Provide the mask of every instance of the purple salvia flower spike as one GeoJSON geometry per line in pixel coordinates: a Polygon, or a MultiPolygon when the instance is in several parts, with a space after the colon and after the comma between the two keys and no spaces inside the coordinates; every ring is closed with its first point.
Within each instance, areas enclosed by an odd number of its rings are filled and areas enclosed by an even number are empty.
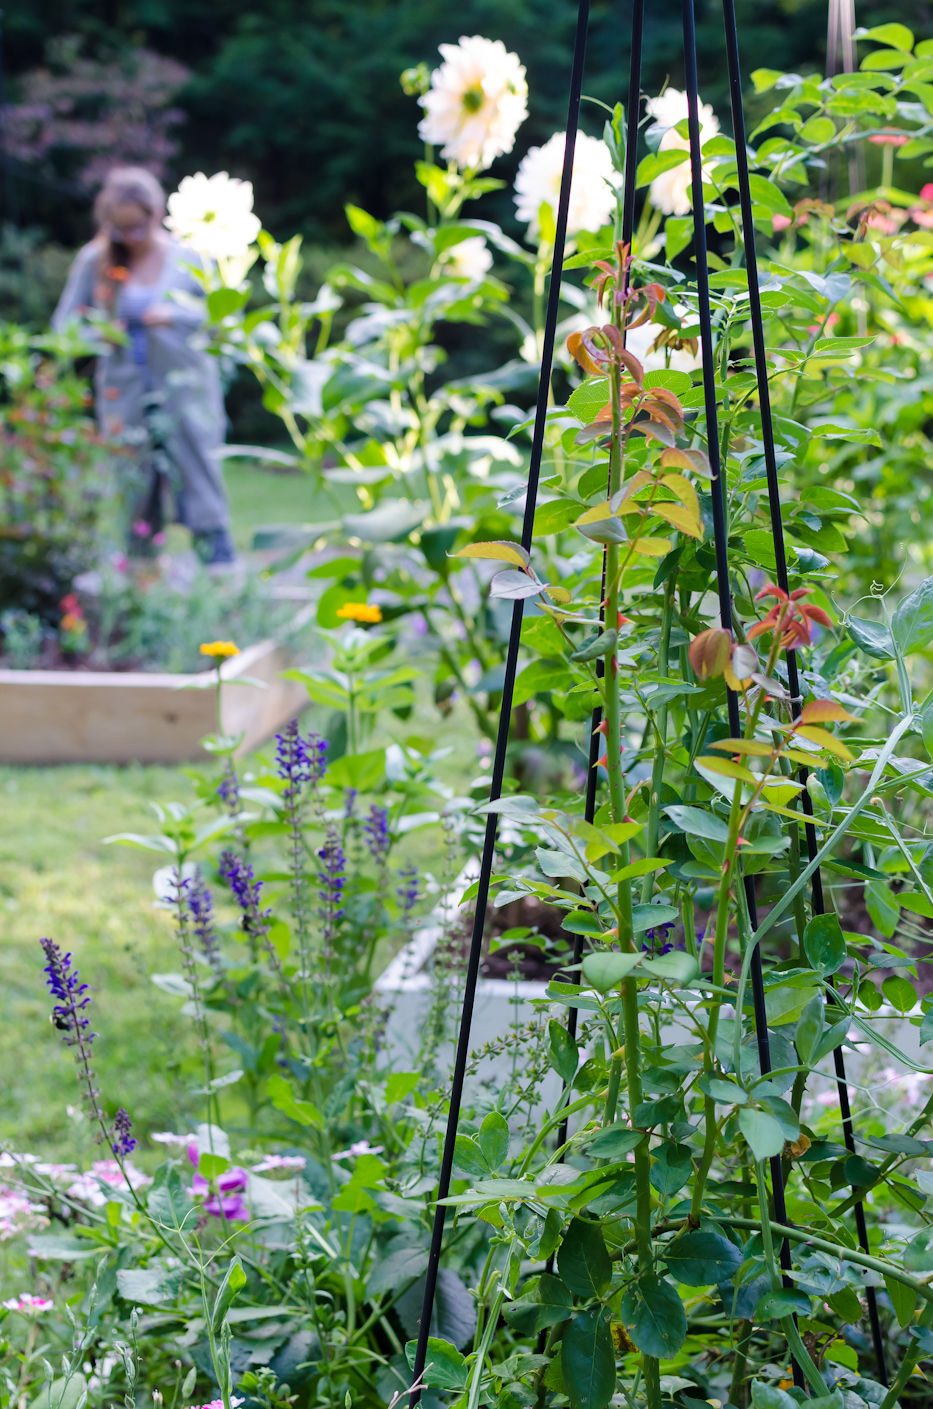
{"type": "Polygon", "coordinates": [[[115,1156],[119,1159],[127,1157],[136,1147],[138,1141],[131,1135],[132,1121],[124,1108],[120,1106],[114,1119],[111,1131],[111,1147],[115,1156]]]}
{"type": "Polygon", "coordinates": [[[418,867],[414,863],[409,866],[400,868],[398,872],[399,884],[396,889],[396,894],[401,913],[403,919],[408,917],[420,897],[418,867]]]}
{"type": "Polygon", "coordinates": [[[363,826],[364,837],[367,847],[374,859],[380,867],[384,866],[391,846],[391,838],[389,830],[387,809],[373,803],[368,817],[363,826]]]}

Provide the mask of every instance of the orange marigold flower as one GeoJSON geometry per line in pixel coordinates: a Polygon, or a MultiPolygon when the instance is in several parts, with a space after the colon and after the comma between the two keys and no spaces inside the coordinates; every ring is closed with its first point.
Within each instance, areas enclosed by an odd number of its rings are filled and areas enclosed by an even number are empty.
{"type": "Polygon", "coordinates": [[[129,276],[129,272],[127,268],[123,266],[112,266],[107,271],[107,277],[112,280],[118,282],[125,282],[129,276]]]}
{"type": "Polygon", "coordinates": [[[239,648],[231,641],[224,641],[219,640],[209,643],[202,643],[199,648],[201,654],[214,659],[223,660],[239,654],[239,648]]]}
{"type": "Polygon", "coordinates": [[[364,623],[373,624],[381,622],[383,618],[380,606],[357,602],[347,602],[336,611],[337,618],[364,623]]]}

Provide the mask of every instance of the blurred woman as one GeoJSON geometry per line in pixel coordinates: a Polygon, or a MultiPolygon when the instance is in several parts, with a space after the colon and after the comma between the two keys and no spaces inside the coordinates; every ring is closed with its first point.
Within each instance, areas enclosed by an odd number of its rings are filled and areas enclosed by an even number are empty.
{"type": "Polygon", "coordinates": [[[52,322],[57,331],[73,316],[99,310],[127,330],[127,345],[105,344],[98,358],[96,376],[96,414],[103,433],[146,444],[146,489],[132,510],[133,540],[142,554],[162,529],[165,489],[174,491],[176,520],[190,527],[201,560],[214,567],[235,562],[229,511],[219,459],[214,454],[225,438],[225,413],[216,359],[192,345],[192,336],[204,321],[202,291],[188,268],[199,256],[177,244],[162,227],[166,196],[157,180],[146,169],[126,167],[111,171],[95,202],[98,235],[77,254],[52,322]]]}

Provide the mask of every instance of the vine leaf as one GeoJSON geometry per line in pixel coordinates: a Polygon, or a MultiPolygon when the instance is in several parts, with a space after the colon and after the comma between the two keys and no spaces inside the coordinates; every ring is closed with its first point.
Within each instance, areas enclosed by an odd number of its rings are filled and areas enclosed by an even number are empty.
{"type": "Polygon", "coordinates": [[[509,1124],[500,1113],[495,1111],[488,1114],[483,1121],[478,1136],[478,1144],[490,1169],[495,1170],[501,1166],[507,1157],[510,1138],[509,1124]]]}
{"type": "Polygon", "coordinates": [[[847,958],[846,942],[837,915],[828,913],[814,916],[808,921],[804,933],[804,948],[808,961],[817,972],[825,978],[838,971],[847,958]]]}
{"type": "MultiPolygon", "coordinates": [[[[465,1390],[469,1373],[465,1358],[450,1342],[436,1337],[429,1337],[427,1345],[426,1369],[423,1382],[430,1387],[451,1391],[465,1390]]],[[[406,1344],[405,1350],[410,1369],[413,1369],[417,1342],[411,1341],[406,1344]]]]}
{"type": "Polygon", "coordinates": [[[892,1303],[899,1326],[903,1328],[910,1324],[917,1301],[917,1292],[900,1281],[892,1277],[885,1276],[884,1280],[885,1286],[892,1303]]]}
{"type": "Polygon", "coordinates": [[[899,603],[893,614],[891,625],[892,635],[900,653],[905,656],[928,646],[933,638],[933,577],[929,577],[899,603]]]}

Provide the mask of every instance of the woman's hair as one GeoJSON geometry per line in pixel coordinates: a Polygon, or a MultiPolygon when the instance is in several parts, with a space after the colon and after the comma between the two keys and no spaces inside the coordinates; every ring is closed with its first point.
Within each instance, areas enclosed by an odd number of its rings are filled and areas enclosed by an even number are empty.
{"type": "Polygon", "coordinates": [[[119,205],[136,204],[150,216],[161,216],[166,206],[165,193],[159,181],[144,167],[118,167],[109,173],[94,203],[94,214],[98,229],[98,238],[102,245],[104,267],[126,265],[129,253],[122,242],[110,239],[105,232],[114,211],[119,205]]]}

